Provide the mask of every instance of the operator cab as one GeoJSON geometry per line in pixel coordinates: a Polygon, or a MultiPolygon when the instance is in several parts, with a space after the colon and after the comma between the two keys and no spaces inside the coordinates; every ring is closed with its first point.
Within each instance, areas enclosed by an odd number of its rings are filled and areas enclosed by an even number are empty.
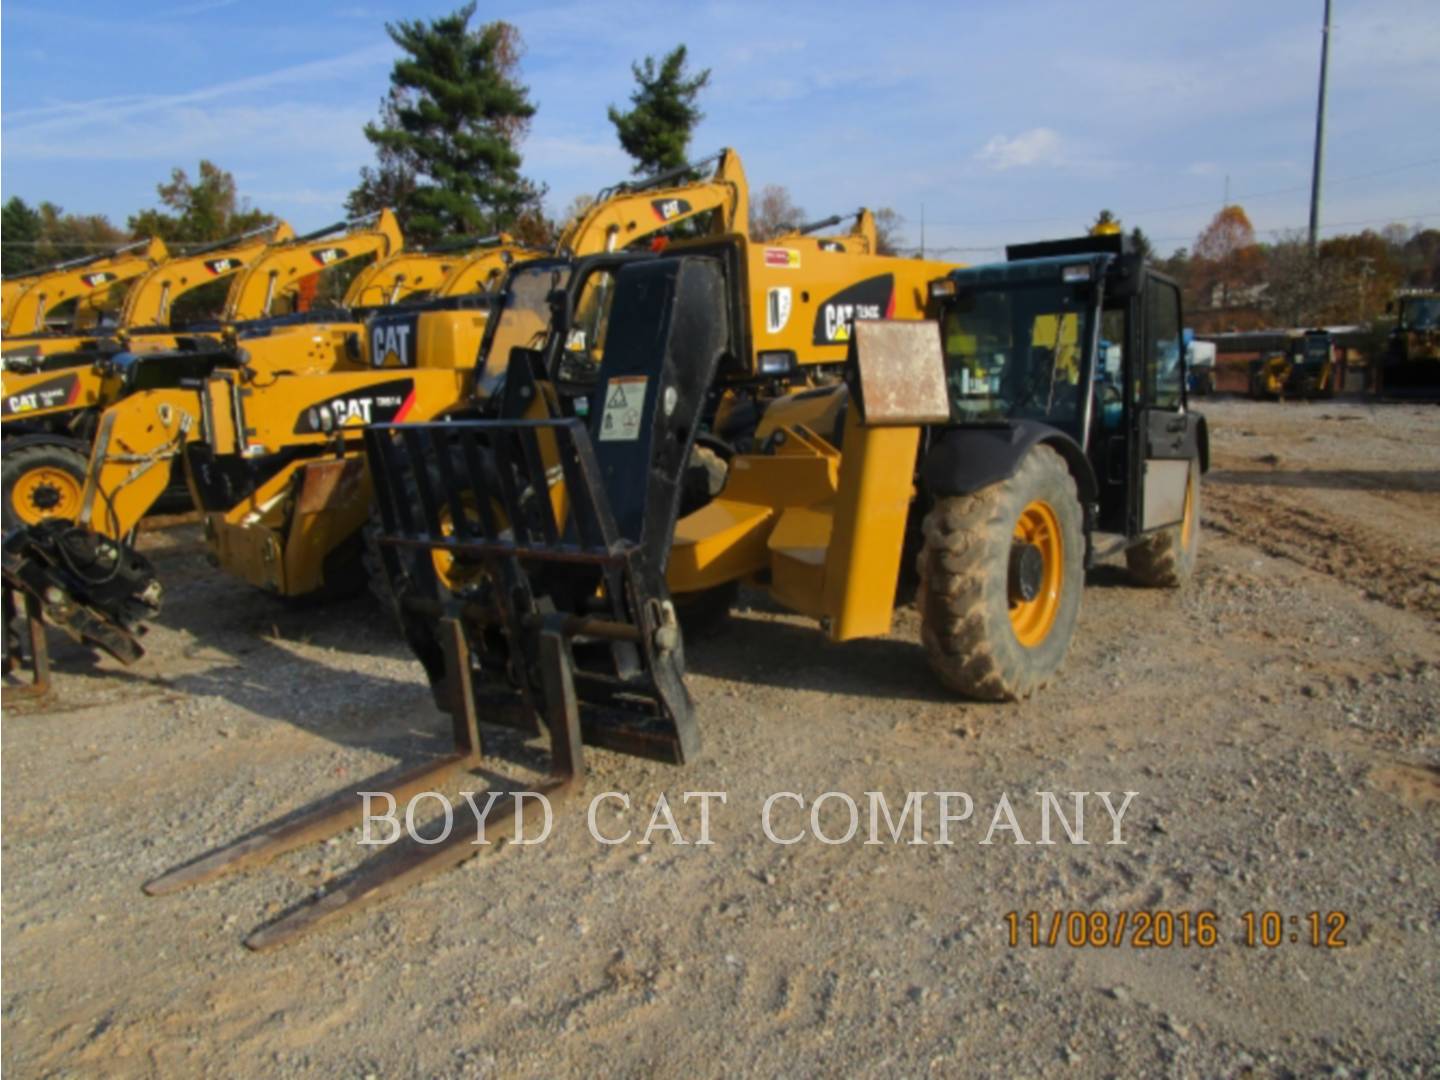
{"type": "Polygon", "coordinates": [[[1199,451],[1204,468],[1203,421],[1186,410],[1186,379],[1179,289],[1174,281],[1146,266],[1123,235],[1103,235],[1009,247],[1007,262],[962,269],[932,283],[930,296],[938,302],[953,428],[1014,428],[1019,439],[1050,442],[1068,458],[1087,507],[1088,528],[1130,538],[1177,521],[1183,505],[1188,460],[1199,451]]]}

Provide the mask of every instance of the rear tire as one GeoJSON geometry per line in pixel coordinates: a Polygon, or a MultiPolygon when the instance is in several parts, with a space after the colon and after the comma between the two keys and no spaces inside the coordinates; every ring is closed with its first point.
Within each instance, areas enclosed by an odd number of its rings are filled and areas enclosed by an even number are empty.
{"type": "Polygon", "coordinates": [[[1161,588],[1179,588],[1192,576],[1198,556],[1201,528],[1200,470],[1198,460],[1191,460],[1189,469],[1184,516],[1181,522],[1154,533],[1126,551],[1127,568],[1132,579],[1141,586],[1161,588]]]}
{"type": "Polygon", "coordinates": [[[88,457],[69,443],[58,440],[32,442],[5,453],[3,467],[0,471],[0,488],[3,492],[3,527],[5,531],[55,518],[73,521],[78,516],[88,468],[88,457]]]}
{"type": "Polygon", "coordinates": [[[1083,585],[1084,537],[1082,515],[1074,481],[1059,453],[1046,445],[1033,446],[1012,478],[968,495],[940,497],[924,520],[924,542],[919,559],[921,635],[930,665],[945,686],[968,697],[994,701],[1023,699],[1043,687],[1063,662],[1077,622],[1083,585]],[[1019,579],[1028,577],[1035,588],[1032,599],[1026,600],[1019,579]],[[1018,561],[1028,564],[1028,575],[1011,566],[1018,561]],[[1039,571],[1030,552],[1040,552],[1039,571]]]}

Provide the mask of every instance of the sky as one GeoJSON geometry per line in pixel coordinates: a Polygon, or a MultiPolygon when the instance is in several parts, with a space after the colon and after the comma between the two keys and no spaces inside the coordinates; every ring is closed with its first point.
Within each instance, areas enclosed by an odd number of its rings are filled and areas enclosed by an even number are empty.
{"type": "MultiPolygon", "coordinates": [[[[1190,244],[1227,197],[1245,207],[1262,240],[1306,226],[1324,0],[1163,0],[1105,5],[1074,0],[952,0],[948,3],[697,2],[665,5],[599,0],[480,3],[476,20],[507,19],[526,42],[520,70],[538,110],[522,148],[525,174],[547,186],[550,213],[627,176],[631,165],[606,118],[606,105],[628,103],[632,62],[685,43],[695,66],[712,71],[692,147],[697,158],[727,145],[739,151],[753,190],[780,183],[812,217],[887,205],[903,215],[905,240],[929,253],[971,262],[997,256],[1005,243],[1079,234],[1103,207],[1150,235],[1162,253],[1190,244]]],[[[361,127],[376,115],[397,51],[383,30],[387,20],[445,15],[459,1],[83,0],[7,0],[0,9],[0,195],[107,215],[116,222],[156,202],[155,184],[207,157],[235,174],[242,196],[307,231],[343,218],[343,199],[373,155],[361,127]]],[[[1400,224],[1440,227],[1440,6],[1435,0],[1334,0],[1321,234],[1400,224]]]]}

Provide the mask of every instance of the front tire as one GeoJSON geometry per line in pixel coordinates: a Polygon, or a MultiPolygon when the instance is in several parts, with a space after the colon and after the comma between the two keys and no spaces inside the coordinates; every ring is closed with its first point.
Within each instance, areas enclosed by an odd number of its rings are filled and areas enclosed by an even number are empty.
{"type": "Polygon", "coordinates": [[[924,542],[919,560],[921,635],[930,665],[945,686],[968,697],[995,701],[1023,699],[1043,687],[1061,666],[1074,633],[1083,587],[1084,533],[1082,515],[1074,481],[1059,453],[1046,445],[1033,446],[1012,478],[969,495],[940,497],[924,520],[924,542]]]}
{"type": "Polygon", "coordinates": [[[79,513],[88,467],[88,458],[71,444],[57,440],[33,442],[6,452],[3,467],[0,471],[0,487],[3,491],[3,526],[6,531],[52,519],[75,520],[79,513]]]}

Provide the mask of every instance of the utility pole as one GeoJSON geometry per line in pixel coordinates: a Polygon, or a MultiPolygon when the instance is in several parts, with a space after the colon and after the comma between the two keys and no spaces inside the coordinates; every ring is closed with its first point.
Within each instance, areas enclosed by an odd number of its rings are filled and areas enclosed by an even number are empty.
{"type": "Polygon", "coordinates": [[[1328,66],[1328,57],[1331,27],[1331,0],[1325,0],[1316,125],[1315,143],[1309,220],[1308,241],[1310,253],[1313,259],[1318,251],[1318,239],[1324,140],[1324,128],[1328,66]]]}
{"type": "Polygon", "coordinates": [[[920,248],[920,258],[925,259],[925,205],[922,201],[921,208],[920,248]]]}

